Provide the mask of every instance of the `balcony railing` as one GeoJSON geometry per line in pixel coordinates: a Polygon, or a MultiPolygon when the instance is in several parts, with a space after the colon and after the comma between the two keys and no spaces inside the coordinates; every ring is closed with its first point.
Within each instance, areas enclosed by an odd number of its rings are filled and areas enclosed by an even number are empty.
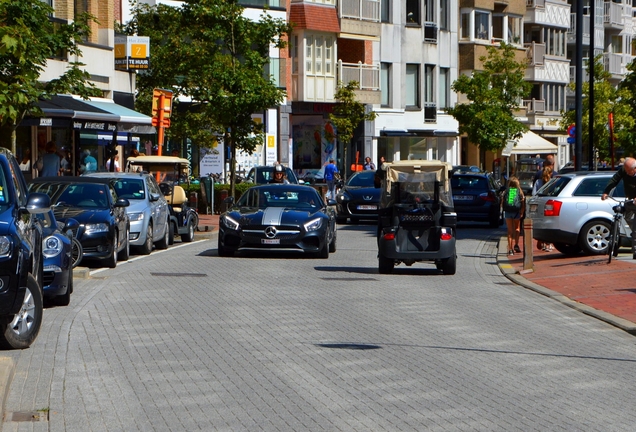
{"type": "MultiPolygon", "coordinates": [[[[576,77],[576,66],[570,66],[570,82],[574,84],[576,77]]],[[[582,77],[582,81],[584,82],[588,82],[589,80],[589,75],[585,67],[584,67],[582,73],[583,73],[582,77]]],[[[584,66],[587,63],[588,59],[589,58],[584,58],[583,61],[584,66]]]]}
{"type": "Polygon", "coordinates": [[[266,6],[271,7],[284,7],[285,5],[284,0],[239,0],[238,3],[243,6],[252,6],[261,7],[261,8],[266,6]]]}
{"type": "Polygon", "coordinates": [[[374,65],[364,64],[360,62],[356,64],[350,63],[343,63],[340,59],[338,62],[338,80],[342,82],[345,85],[352,81],[357,81],[359,84],[359,89],[363,90],[380,91],[380,65],[374,65]]]}
{"type": "Polygon", "coordinates": [[[523,100],[522,102],[527,111],[527,113],[544,113],[545,111],[545,100],[529,99],[531,100],[523,100]]]}
{"type": "Polygon", "coordinates": [[[423,103],[424,107],[424,122],[430,123],[431,122],[436,122],[437,108],[437,104],[434,102],[425,102],[423,103]]]}
{"type": "Polygon", "coordinates": [[[523,44],[527,49],[527,58],[529,59],[530,65],[535,66],[540,66],[544,64],[544,60],[545,56],[546,48],[545,44],[542,44],[533,42],[528,44],[523,44]]]}
{"type": "Polygon", "coordinates": [[[363,20],[376,22],[380,22],[380,0],[339,0],[339,9],[340,17],[343,18],[363,20]]]}
{"type": "MultiPolygon", "coordinates": [[[[590,15],[583,15],[583,37],[590,37],[590,15]]],[[[575,13],[571,13],[570,26],[568,30],[568,34],[575,35],[577,30],[577,21],[575,13]]]]}
{"type": "Polygon", "coordinates": [[[604,67],[606,71],[614,75],[621,75],[625,73],[623,66],[623,54],[611,53],[604,53],[604,67]]]}
{"type": "Polygon", "coordinates": [[[622,4],[615,3],[607,1],[604,4],[604,23],[612,25],[622,26],[624,25],[623,6],[622,4]]]}
{"type": "Polygon", "coordinates": [[[545,0],[526,0],[526,6],[529,8],[535,8],[539,7],[544,8],[545,6],[545,0]]]}
{"type": "Polygon", "coordinates": [[[424,31],[424,42],[432,43],[436,43],[438,38],[438,31],[437,26],[435,23],[429,22],[425,22],[424,31]]]}

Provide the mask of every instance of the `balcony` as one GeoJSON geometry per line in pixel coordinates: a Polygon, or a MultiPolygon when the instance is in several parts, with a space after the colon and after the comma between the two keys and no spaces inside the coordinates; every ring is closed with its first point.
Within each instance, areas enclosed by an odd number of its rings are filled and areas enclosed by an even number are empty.
{"type": "Polygon", "coordinates": [[[604,10],[603,21],[606,27],[614,28],[618,29],[622,29],[624,25],[624,8],[622,4],[615,3],[607,1],[604,4],[604,10]]]}
{"type": "Polygon", "coordinates": [[[613,75],[625,75],[625,69],[623,65],[623,61],[624,55],[619,53],[605,53],[603,56],[605,70],[613,75]]]}
{"type": "Polygon", "coordinates": [[[545,6],[545,0],[526,0],[526,7],[529,8],[544,8],[545,6]]]}
{"type": "Polygon", "coordinates": [[[341,32],[341,37],[347,38],[346,34],[368,36],[373,38],[377,38],[381,35],[380,10],[380,0],[340,0],[338,4],[341,32]]]}
{"type": "Polygon", "coordinates": [[[371,65],[358,62],[357,64],[351,63],[345,63],[340,60],[338,62],[338,81],[345,85],[352,81],[357,81],[359,86],[359,91],[356,91],[356,94],[363,103],[379,104],[381,102],[380,81],[380,64],[371,65]]]}
{"type": "Polygon", "coordinates": [[[537,113],[541,114],[545,112],[545,100],[529,99],[531,100],[523,100],[522,105],[526,110],[527,114],[537,113]]]}
{"type": "MultiPolygon", "coordinates": [[[[570,81],[571,83],[575,83],[576,75],[576,66],[570,66],[570,81]]],[[[588,82],[589,80],[589,74],[586,68],[584,66],[583,68],[582,73],[583,73],[582,77],[582,81],[584,82],[588,82]]],[[[583,60],[583,64],[585,65],[589,59],[590,58],[584,58],[583,60]]]]}
{"type": "Polygon", "coordinates": [[[527,57],[529,61],[530,66],[544,66],[546,48],[545,44],[542,44],[533,42],[528,44],[524,44],[524,46],[527,50],[527,57]]]}
{"type": "MultiPolygon", "coordinates": [[[[574,43],[577,30],[577,21],[575,13],[570,13],[570,26],[567,32],[568,43],[574,43]]],[[[583,45],[589,44],[590,30],[590,15],[584,15],[582,28],[583,32],[583,45]]]]}

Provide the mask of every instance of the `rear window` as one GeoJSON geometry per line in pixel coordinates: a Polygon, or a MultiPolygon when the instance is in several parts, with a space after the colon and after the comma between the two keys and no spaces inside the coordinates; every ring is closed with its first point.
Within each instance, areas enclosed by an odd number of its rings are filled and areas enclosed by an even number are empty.
{"type": "Polygon", "coordinates": [[[458,176],[454,175],[456,176],[451,177],[451,186],[453,189],[472,190],[477,190],[482,191],[490,189],[488,183],[487,179],[483,177],[463,176],[458,176]]]}
{"type": "Polygon", "coordinates": [[[573,193],[573,196],[591,196],[600,197],[608,182],[609,182],[610,178],[606,177],[600,177],[602,178],[594,176],[583,179],[573,193]]]}

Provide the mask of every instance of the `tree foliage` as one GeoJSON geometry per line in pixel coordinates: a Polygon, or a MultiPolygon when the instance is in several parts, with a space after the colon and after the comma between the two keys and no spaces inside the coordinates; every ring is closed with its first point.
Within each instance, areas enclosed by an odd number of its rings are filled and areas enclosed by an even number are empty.
{"type": "MultiPolygon", "coordinates": [[[[593,137],[592,144],[598,152],[600,159],[607,159],[609,155],[609,132],[608,125],[609,113],[614,113],[615,125],[623,125],[634,124],[627,106],[621,100],[621,94],[626,95],[625,91],[618,88],[610,82],[611,74],[606,71],[602,63],[602,55],[594,58],[594,104],[593,137]]],[[[582,82],[582,125],[578,128],[576,134],[581,133],[581,141],[589,143],[589,114],[590,100],[589,95],[590,87],[589,82],[582,82]]],[[[566,131],[570,124],[575,124],[575,110],[562,113],[560,125],[561,130],[566,131]]],[[[588,62],[586,67],[588,74],[592,65],[588,62]]],[[[620,127],[615,130],[625,136],[625,130],[619,132],[620,127]]],[[[569,85],[574,90],[574,82],[569,85]]]]}
{"type": "Polygon", "coordinates": [[[81,56],[81,51],[77,43],[89,34],[88,21],[94,18],[87,14],[81,19],[69,24],[54,23],[49,19],[54,10],[41,0],[1,0],[0,5],[0,70],[0,145],[11,148],[15,152],[15,129],[26,114],[37,115],[42,112],[37,105],[38,101],[59,93],[70,93],[84,96],[99,96],[103,94],[88,82],[89,74],[80,68],[83,64],[76,62],[69,62],[69,67],[59,78],[46,82],[38,81],[50,58],[64,56],[81,56]]]}
{"type": "Polygon", "coordinates": [[[502,42],[500,47],[491,46],[487,48],[489,54],[480,58],[485,69],[473,72],[472,76],[462,75],[452,84],[451,88],[458,93],[464,94],[469,102],[460,104],[448,109],[448,113],[452,115],[459,123],[459,131],[466,134],[470,140],[484,150],[497,151],[503,148],[508,140],[520,137],[527,128],[515,117],[514,112],[519,106],[519,101],[529,94],[531,84],[524,80],[526,62],[520,62],[515,59],[515,46],[502,42]]]}
{"type": "Polygon", "coordinates": [[[636,112],[636,60],[634,60],[627,66],[628,72],[618,88],[618,97],[619,102],[615,108],[615,134],[617,147],[622,147],[626,155],[636,155],[636,119],[634,116],[636,112]]]}
{"type": "Polygon", "coordinates": [[[175,126],[169,133],[191,138],[200,147],[210,146],[213,141],[212,135],[223,135],[225,144],[231,151],[231,179],[234,179],[236,149],[251,153],[263,142],[263,125],[254,121],[251,115],[281,104],[286,93],[277,87],[271,76],[265,76],[264,70],[269,60],[270,47],[284,48],[290,28],[284,19],[275,19],[263,12],[259,21],[253,21],[243,15],[244,8],[235,0],[187,0],[179,7],[159,5],[134,4],[133,19],[123,30],[129,34],[149,36],[151,41],[151,67],[147,74],[140,75],[137,83],[139,109],[149,112],[153,89],[159,87],[173,90],[176,97],[188,98],[196,102],[196,114],[178,114],[171,121],[175,126]]]}

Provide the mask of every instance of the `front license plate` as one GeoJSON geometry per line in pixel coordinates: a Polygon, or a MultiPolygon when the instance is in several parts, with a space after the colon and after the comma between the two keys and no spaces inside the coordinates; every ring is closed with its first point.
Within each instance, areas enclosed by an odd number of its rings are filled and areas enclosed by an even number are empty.
{"type": "Polygon", "coordinates": [[[472,200],[472,196],[454,195],[453,198],[456,201],[465,201],[472,200]]]}
{"type": "Polygon", "coordinates": [[[280,244],[280,239],[261,239],[262,244],[280,244]]]}
{"type": "Polygon", "coordinates": [[[375,205],[358,205],[357,208],[359,210],[377,210],[377,206],[375,205]]]}
{"type": "Polygon", "coordinates": [[[538,204],[530,204],[529,209],[531,213],[533,213],[537,212],[538,208],[538,204]]]}

